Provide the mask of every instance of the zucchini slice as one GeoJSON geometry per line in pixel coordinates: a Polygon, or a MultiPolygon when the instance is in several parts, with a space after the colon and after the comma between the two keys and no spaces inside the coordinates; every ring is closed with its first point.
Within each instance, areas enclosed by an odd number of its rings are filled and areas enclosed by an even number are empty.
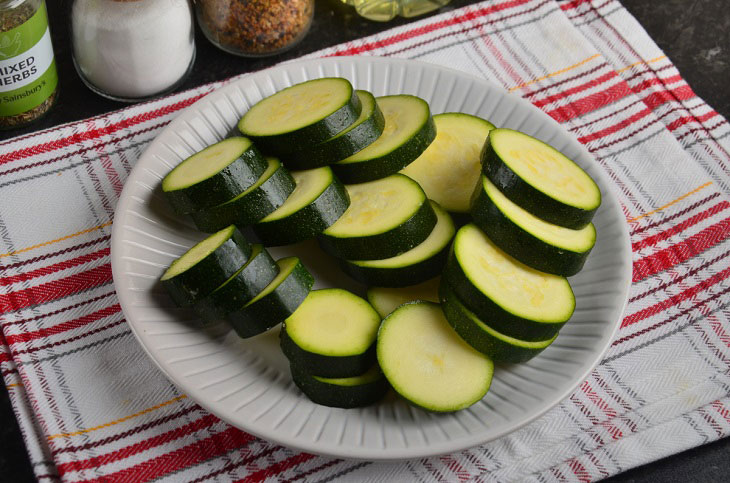
{"type": "Polygon", "coordinates": [[[368,285],[377,285],[385,287],[401,287],[416,284],[437,276],[442,272],[448,256],[450,242],[455,232],[454,224],[449,214],[434,202],[430,201],[437,218],[437,222],[427,239],[415,247],[397,256],[385,259],[375,260],[361,260],[357,261],[341,260],[341,266],[344,272],[356,280],[368,285]]]}
{"type": "Polygon", "coordinates": [[[267,163],[259,151],[248,138],[234,137],[219,142],[186,159],[168,173],[162,181],[162,189],[175,212],[179,214],[186,214],[223,203],[233,198],[253,185],[266,169],[267,163]]]}
{"type": "Polygon", "coordinates": [[[250,225],[258,221],[274,211],[283,204],[295,188],[295,182],[291,175],[276,158],[267,158],[268,167],[254,185],[234,198],[225,203],[190,214],[191,218],[198,229],[204,232],[212,232],[230,224],[235,224],[241,227],[250,225]]]}
{"type": "Polygon", "coordinates": [[[313,277],[297,257],[280,258],[276,263],[279,271],[275,278],[260,292],[242,307],[228,314],[227,318],[239,336],[243,338],[252,337],[269,329],[282,322],[294,312],[305,299],[309,293],[314,282],[313,277]]]}
{"type": "Polygon", "coordinates": [[[518,363],[530,360],[550,345],[557,338],[558,333],[544,340],[526,341],[505,335],[495,330],[467,309],[446,283],[441,285],[441,299],[443,311],[448,321],[457,333],[470,345],[496,362],[518,363]]]}
{"type": "Polygon", "coordinates": [[[225,319],[229,313],[233,312],[252,299],[259,293],[275,278],[279,271],[279,267],[275,263],[266,249],[261,244],[254,244],[252,248],[251,256],[247,262],[225,282],[211,293],[195,304],[192,309],[205,320],[211,322],[225,319]]]}
{"type": "Polygon", "coordinates": [[[377,348],[378,363],[394,390],[408,401],[427,410],[439,412],[452,412],[471,406],[485,395],[491,384],[494,366],[490,359],[470,346],[454,331],[445,318],[439,304],[419,301],[401,305],[385,318],[378,333],[377,348]]]}
{"type": "Polygon", "coordinates": [[[413,248],[428,238],[436,223],[436,215],[420,186],[408,177],[400,174],[395,174],[386,178],[366,183],[346,186],[351,203],[340,219],[324,231],[319,237],[320,244],[324,250],[336,257],[353,260],[369,260],[390,258],[413,248]]]}
{"type": "Polygon", "coordinates": [[[160,281],[176,304],[182,307],[191,305],[209,294],[224,282],[247,262],[251,254],[251,247],[246,239],[235,226],[228,226],[198,243],[173,262],[161,277],[160,281]]]}
{"type": "Polygon", "coordinates": [[[460,113],[445,113],[433,116],[437,132],[435,140],[416,160],[404,168],[401,172],[415,180],[421,185],[427,196],[448,211],[468,214],[470,207],[470,197],[482,171],[480,153],[490,131],[495,128],[490,122],[472,115],[460,113]]]}
{"type": "Polygon", "coordinates": [[[375,363],[375,341],[381,318],[367,301],[345,290],[335,288],[312,291],[296,312],[286,319],[281,334],[281,345],[283,352],[293,365],[310,374],[325,377],[353,377],[364,373],[375,363]]]}
{"type": "Polygon", "coordinates": [[[308,147],[312,147],[333,137],[354,123],[358,119],[362,107],[358,97],[349,81],[343,78],[320,78],[293,85],[263,99],[250,108],[239,121],[238,128],[244,135],[251,138],[265,153],[276,154],[285,153],[308,147]]]}
{"type": "Polygon", "coordinates": [[[291,370],[293,381],[307,397],[315,403],[331,407],[348,408],[360,407],[370,405],[381,399],[387,392],[390,386],[379,367],[376,363],[364,374],[352,377],[342,378],[327,378],[312,375],[294,365],[291,366],[291,370]]]}
{"type": "Polygon", "coordinates": [[[475,192],[471,213],[475,224],[484,231],[495,244],[510,255],[523,263],[537,270],[561,276],[573,276],[581,270],[596,240],[595,226],[591,223],[580,229],[576,230],[549,223],[525,210],[508,199],[486,176],[482,175],[480,184],[475,192]]]}
{"type": "Polygon", "coordinates": [[[376,287],[370,287],[367,291],[367,299],[380,315],[384,318],[399,306],[407,302],[418,300],[429,301],[439,303],[438,289],[440,282],[440,277],[435,278],[419,284],[407,287],[396,288],[376,287]]]}
{"type": "Polygon", "coordinates": [[[423,99],[410,95],[395,95],[376,98],[385,119],[385,126],[381,136],[371,144],[355,154],[332,165],[336,175],[345,183],[360,183],[375,180],[396,173],[416,159],[429,146],[436,136],[436,128],[427,103],[423,99]]]}
{"type": "Polygon", "coordinates": [[[295,243],[315,236],[338,220],[349,206],[350,202],[346,189],[334,175],[329,167],[324,167],[290,173],[295,181],[296,187],[284,204],[262,219],[252,227],[255,234],[268,246],[277,246],[295,243]]]}
{"type": "Polygon", "coordinates": [[[373,95],[367,91],[357,90],[356,93],[360,100],[362,107],[360,115],[356,121],[346,129],[327,141],[312,147],[295,151],[282,156],[280,160],[290,169],[305,170],[325,166],[346,158],[360,151],[372,143],[382,134],[385,123],[385,119],[373,95]]]}
{"type": "Polygon", "coordinates": [[[509,256],[472,223],[461,228],[456,234],[451,253],[442,277],[442,285],[445,281],[479,319],[488,321],[493,328],[506,335],[525,340],[543,340],[553,336],[572,315],[575,308],[575,297],[566,278],[536,271],[509,256]]]}
{"type": "Polygon", "coordinates": [[[524,133],[508,129],[496,129],[490,132],[481,155],[484,173],[505,196],[521,207],[547,222],[573,229],[580,229],[588,224],[601,203],[601,195],[600,190],[594,181],[587,173],[571,160],[554,148],[524,133]]]}

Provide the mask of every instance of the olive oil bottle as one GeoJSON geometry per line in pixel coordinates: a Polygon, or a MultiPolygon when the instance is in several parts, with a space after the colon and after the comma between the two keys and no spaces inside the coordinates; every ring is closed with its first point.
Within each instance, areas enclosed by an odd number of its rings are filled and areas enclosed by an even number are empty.
{"type": "Polygon", "coordinates": [[[378,21],[388,21],[392,19],[397,15],[404,17],[412,17],[427,13],[448,4],[450,0],[342,0],[346,3],[353,6],[359,15],[371,20],[378,21]]]}

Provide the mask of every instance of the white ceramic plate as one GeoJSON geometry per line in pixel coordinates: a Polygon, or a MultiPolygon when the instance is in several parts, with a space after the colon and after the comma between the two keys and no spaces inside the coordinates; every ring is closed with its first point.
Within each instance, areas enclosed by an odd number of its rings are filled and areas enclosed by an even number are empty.
{"type": "MultiPolygon", "coordinates": [[[[615,332],[626,303],[631,276],[631,252],[626,223],[609,181],[585,149],[554,120],[524,100],[478,78],[422,62],[366,57],[354,57],[294,62],[247,76],[201,99],[172,122],[146,150],[129,176],[117,207],[112,236],[112,265],[115,284],[123,311],[137,339],[160,368],[186,394],[214,414],[233,425],[262,438],[313,453],[350,458],[387,460],[421,457],[456,451],[498,438],[535,419],[569,395],[600,360],[615,332]],[[529,363],[498,367],[489,394],[471,408],[452,414],[436,415],[411,407],[392,395],[373,407],[347,410],[314,405],[292,384],[286,361],[279,349],[277,331],[244,341],[223,326],[205,331],[192,327],[195,318],[190,312],[174,308],[156,281],[166,267],[201,237],[187,220],[172,214],[158,192],[160,180],[176,163],[224,136],[248,108],[264,96],[301,81],[324,76],[341,76],[349,79],[357,89],[367,89],[377,96],[400,93],[414,94],[428,101],[434,114],[455,110],[475,114],[503,127],[519,129],[548,142],[576,161],[599,183],[604,200],[594,219],[599,238],[582,272],[569,280],[577,297],[577,310],[554,344],[529,363]]],[[[270,251],[274,257],[297,253],[316,276],[316,288],[336,285],[362,292],[362,287],[348,280],[312,242],[270,251]]]]}

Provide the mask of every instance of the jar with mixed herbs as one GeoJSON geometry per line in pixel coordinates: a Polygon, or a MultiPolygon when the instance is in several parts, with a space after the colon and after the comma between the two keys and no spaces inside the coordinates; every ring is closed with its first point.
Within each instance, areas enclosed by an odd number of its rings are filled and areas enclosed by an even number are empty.
{"type": "Polygon", "coordinates": [[[25,125],[43,116],[54,104],[57,96],[58,80],[48,23],[47,13],[44,0],[0,0],[0,129],[11,129],[25,125]]]}
{"type": "Polygon", "coordinates": [[[271,55],[285,51],[299,42],[306,34],[311,26],[314,10],[314,0],[196,0],[196,10],[198,22],[206,37],[214,44],[227,52],[242,56],[255,57],[271,55]]]}

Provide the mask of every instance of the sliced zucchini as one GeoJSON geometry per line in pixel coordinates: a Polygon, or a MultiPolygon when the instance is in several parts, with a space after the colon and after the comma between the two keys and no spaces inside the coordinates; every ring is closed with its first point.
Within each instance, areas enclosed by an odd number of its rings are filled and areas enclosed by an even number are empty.
{"type": "Polygon", "coordinates": [[[341,218],[322,233],[319,238],[320,244],[324,250],[336,257],[353,260],[373,260],[393,257],[418,245],[428,238],[436,223],[436,216],[422,189],[416,182],[401,174],[395,174],[383,179],[361,184],[346,186],[351,203],[341,218]]]}
{"type": "Polygon", "coordinates": [[[397,256],[385,259],[375,260],[361,260],[357,261],[341,260],[341,266],[344,272],[356,280],[368,285],[377,285],[385,287],[402,287],[419,283],[434,277],[441,273],[447,260],[450,242],[455,233],[454,224],[449,214],[434,202],[430,201],[437,218],[437,222],[427,239],[415,247],[397,256]]]}
{"type": "Polygon", "coordinates": [[[472,216],[474,223],[482,229],[496,245],[513,257],[534,269],[553,274],[564,276],[574,275],[581,270],[596,240],[596,230],[591,222],[583,228],[575,230],[549,223],[533,215],[508,199],[486,176],[482,175],[481,184],[477,186],[472,207],[472,216]]]}
{"type": "Polygon", "coordinates": [[[178,306],[189,306],[209,294],[224,282],[247,262],[251,254],[251,246],[242,234],[233,226],[228,226],[198,243],[173,262],[161,277],[160,281],[178,306]]]}
{"type": "Polygon", "coordinates": [[[413,286],[397,288],[371,287],[367,290],[367,299],[380,315],[384,318],[396,308],[404,303],[417,300],[421,300],[435,302],[439,302],[438,290],[440,282],[440,276],[435,278],[413,286]]]}
{"type": "Polygon", "coordinates": [[[480,352],[488,356],[495,362],[519,363],[532,359],[550,345],[557,338],[558,333],[544,340],[528,341],[519,339],[502,334],[491,327],[466,308],[460,300],[447,284],[441,283],[441,300],[443,311],[448,321],[457,333],[470,345],[480,352]]]}
{"type": "Polygon", "coordinates": [[[247,262],[225,282],[211,293],[195,304],[192,309],[205,320],[211,322],[225,319],[228,314],[238,309],[257,295],[275,278],[280,270],[266,249],[261,244],[254,244],[252,248],[251,256],[247,262]]]}
{"type": "Polygon", "coordinates": [[[490,122],[472,115],[460,113],[446,113],[433,116],[437,132],[435,140],[416,160],[404,168],[401,172],[415,180],[421,185],[427,196],[449,212],[468,213],[470,208],[470,197],[478,181],[482,171],[480,154],[490,130],[495,128],[490,122]]]}
{"type": "Polygon", "coordinates": [[[375,180],[396,173],[416,159],[429,146],[436,136],[436,128],[427,103],[418,97],[407,95],[396,95],[376,98],[385,119],[385,126],[381,136],[371,144],[355,154],[332,165],[336,175],[345,183],[360,183],[375,180]]]}
{"type": "Polygon", "coordinates": [[[519,262],[504,252],[472,223],[461,228],[456,234],[451,253],[442,277],[442,282],[448,283],[467,307],[482,320],[488,321],[493,328],[506,335],[526,340],[542,340],[553,337],[571,316],[575,308],[575,298],[567,279],[535,270],[519,262]]]}
{"type": "Polygon", "coordinates": [[[296,312],[287,318],[281,332],[281,345],[283,352],[293,365],[310,374],[325,377],[353,377],[364,373],[375,363],[375,341],[381,318],[367,301],[345,290],[335,288],[312,291],[296,312]]]}
{"type": "Polygon", "coordinates": [[[439,412],[456,411],[470,406],[481,399],[490,388],[493,372],[493,361],[470,346],[454,331],[445,318],[439,304],[420,301],[403,304],[385,318],[378,333],[377,348],[378,363],[394,390],[408,401],[427,410],[439,412]]]}
{"type": "Polygon", "coordinates": [[[346,158],[360,151],[372,143],[382,134],[385,123],[385,119],[372,94],[366,91],[358,90],[356,92],[362,106],[361,114],[356,121],[346,129],[327,141],[312,147],[295,151],[282,156],[281,161],[290,169],[305,170],[325,166],[346,158]]]}
{"type": "Polygon", "coordinates": [[[238,126],[241,133],[250,138],[265,152],[275,155],[317,145],[335,136],[352,124],[358,119],[362,107],[358,97],[349,81],[343,78],[320,78],[293,85],[261,100],[249,109],[240,120],[238,126]]]}
{"type": "Polygon", "coordinates": [[[295,188],[295,182],[291,175],[276,158],[267,158],[268,166],[266,170],[254,185],[228,202],[190,214],[197,228],[204,232],[212,232],[230,224],[235,224],[241,227],[250,225],[258,221],[274,211],[283,204],[295,188]]]}
{"type": "Polygon", "coordinates": [[[338,220],[350,205],[349,197],[345,188],[333,174],[331,169],[326,166],[310,170],[290,172],[296,183],[296,187],[285,203],[253,226],[254,233],[268,246],[277,246],[295,243],[315,236],[338,220]]]}
{"type": "Polygon", "coordinates": [[[354,377],[342,378],[327,378],[312,375],[294,365],[291,366],[291,370],[293,381],[307,397],[315,403],[331,407],[348,408],[360,407],[370,405],[381,399],[387,392],[390,387],[379,366],[376,364],[365,373],[354,377]]]}
{"type": "Polygon", "coordinates": [[[253,185],[266,169],[267,165],[266,160],[248,138],[234,137],[219,142],[186,159],[168,173],[162,181],[162,190],[175,212],[179,214],[186,214],[223,203],[233,198],[253,185]]]}
{"type": "Polygon", "coordinates": [[[279,271],[275,278],[260,292],[252,299],[240,308],[228,314],[228,319],[239,336],[243,338],[251,337],[267,330],[282,322],[294,312],[305,299],[310,291],[314,281],[313,277],[297,257],[287,257],[276,261],[279,271]]]}
{"type": "Polygon", "coordinates": [[[588,224],[601,203],[601,195],[600,190],[594,181],[587,173],[571,160],[554,148],[526,134],[508,129],[492,130],[481,154],[484,172],[495,186],[508,198],[521,207],[547,222],[573,229],[580,229],[588,224]]]}

